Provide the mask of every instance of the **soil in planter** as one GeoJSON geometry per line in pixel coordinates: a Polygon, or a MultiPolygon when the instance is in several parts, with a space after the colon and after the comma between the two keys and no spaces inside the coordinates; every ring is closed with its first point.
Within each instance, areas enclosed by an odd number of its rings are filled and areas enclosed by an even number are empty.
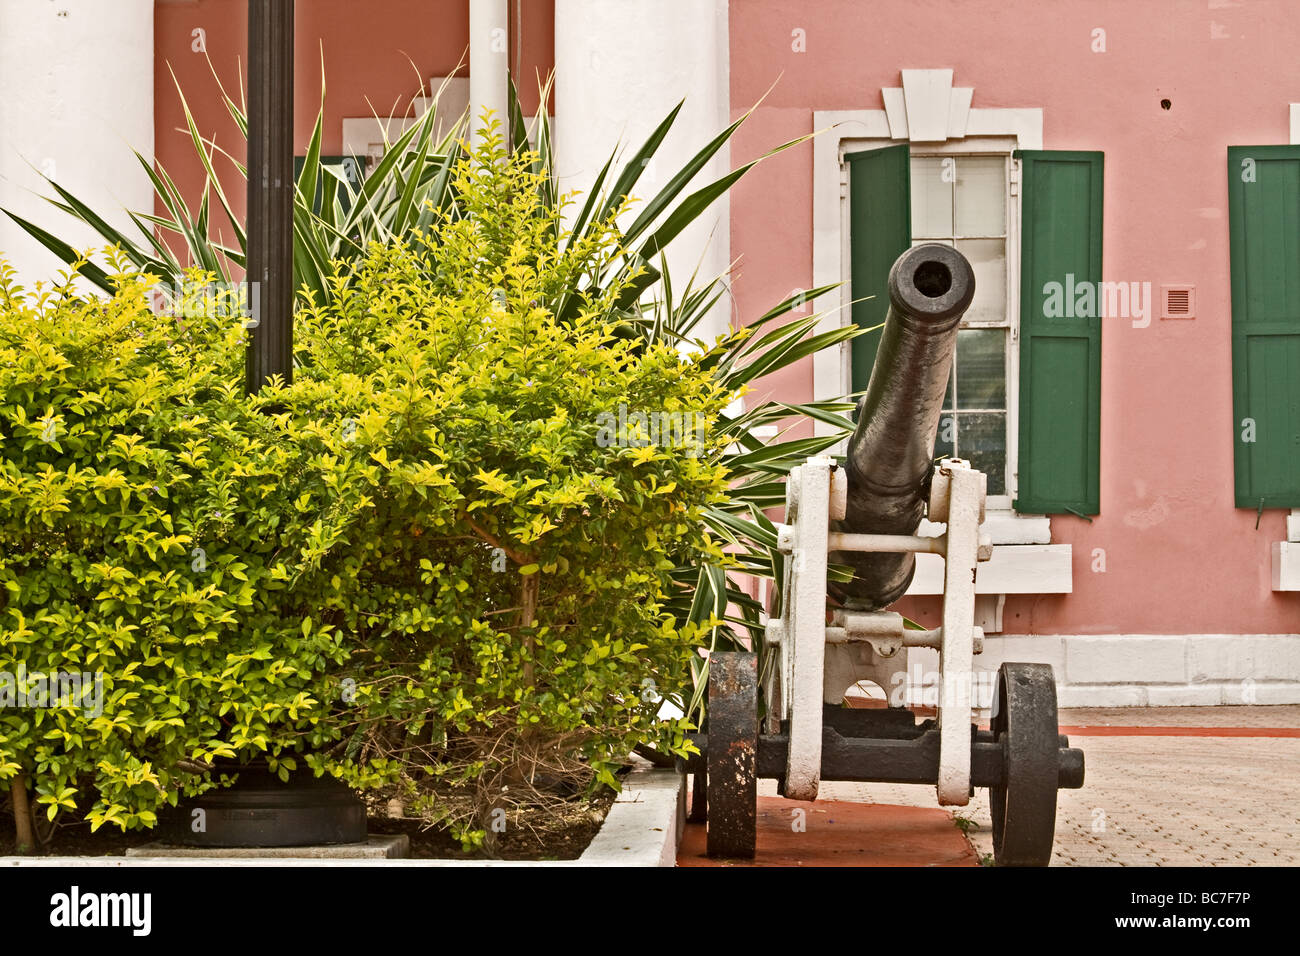
{"type": "MultiPolygon", "coordinates": [[[[603,822],[615,796],[612,790],[603,790],[587,802],[574,802],[571,807],[557,812],[554,807],[544,810],[524,810],[511,814],[504,832],[499,835],[498,856],[507,860],[576,860],[588,846],[603,822]]],[[[424,830],[419,820],[383,818],[371,816],[367,822],[371,834],[406,833],[410,840],[410,858],[427,859],[481,858],[482,854],[464,855],[459,842],[446,831],[434,828],[424,830]]]]}
{"type": "MultiPolygon", "coordinates": [[[[512,860],[571,860],[579,857],[599,829],[614,799],[613,791],[603,790],[587,802],[575,801],[570,808],[526,811],[513,815],[499,839],[498,850],[501,858],[512,860]]],[[[65,815],[48,843],[31,854],[50,856],[123,856],[127,850],[156,840],[150,831],[123,832],[109,824],[92,833],[88,822],[67,819],[65,815]]],[[[410,839],[410,857],[425,859],[468,859],[483,856],[463,854],[459,841],[442,829],[422,829],[421,821],[372,816],[368,820],[368,831],[373,834],[406,833],[410,839]]],[[[16,853],[16,836],[12,814],[7,800],[0,800],[0,857],[16,853]]]]}

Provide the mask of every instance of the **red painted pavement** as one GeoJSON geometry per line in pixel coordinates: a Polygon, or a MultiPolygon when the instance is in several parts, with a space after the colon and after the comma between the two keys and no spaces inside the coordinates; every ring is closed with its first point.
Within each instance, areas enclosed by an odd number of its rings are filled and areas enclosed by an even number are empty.
{"type": "Polygon", "coordinates": [[[760,796],[758,803],[757,851],[754,860],[710,860],[706,854],[706,836],[704,824],[688,824],[677,857],[678,866],[864,866],[873,867],[926,866],[979,866],[977,855],[961,831],[955,826],[951,813],[942,809],[826,801],[807,802],[760,796]]]}

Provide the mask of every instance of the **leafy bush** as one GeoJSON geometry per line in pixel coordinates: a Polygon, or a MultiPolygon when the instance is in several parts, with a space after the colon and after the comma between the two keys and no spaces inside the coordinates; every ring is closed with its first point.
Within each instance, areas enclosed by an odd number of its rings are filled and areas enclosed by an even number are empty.
{"type": "MultiPolygon", "coordinates": [[[[0,781],[29,776],[50,819],[90,789],[96,796],[80,805],[93,825],[151,826],[160,805],[211,787],[212,780],[190,772],[218,759],[267,754],[275,769],[295,769],[289,749],[324,715],[320,695],[328,665],[346,658],[339,636],[314,621],[315,598],[290,586],[306,522],[293,509],[281,450],[258,435],[267,428],[238,391],[242,332],[238,323],[159,318],[149,310],[149,279],[127,272],[117,258],[114,296],[82,298],[70,284],[26,294],[0,263],[0,781]],[[87,675],[77,696],[66,686],[72,675],[87,675]]],[[[184,310],[198,314],[210,304],[194,300],[184,310]]]]}
{"type": "Polygon", "coordinates": [[[661,700],[685,701],[700,630],[666,611],[679,564],[725,561],[702,516],[728,493],[717,419],[734,395],[712,373],[727,343],[690,352],[617,334],[625,285],[611,282],[583,296],[563,321],[546,305],[620,254],[617,208],[561,251],[559,208],[542,205],[532,156],[506,153],[498,136],[454,167],[457,213],[434,216],[428,232],[370,248],[360,261],[340,265],[331,296],[300,311],[296,332],[299,368],[292,385],[275,382],[250,399],[241,395],[241,326],[209,311],[178,321],[148,312],[148,279],[115,268],[112,298],[78,298],[67,283],[55,294],[26,299],[6,274],[0,323],[0,584],[0,670],[103,672],[103,714],[69,706],[0,710],[0,779],[31,775],[41,803],[69,808],[83,784],[98,790],[91,821],[150,826],[159,804],[211,785],[211,761],[266,756],[284,776],[304,763],[364,788],[395,788],[426,821],[447,823],[469,846],[484,841],[493,812],[565,797],[614,780],[613,771],[637,743],[685,753],[684,719],[659,720],[661,700]]]}
{"type": "Polygon", "coordinates": [[[261,400],[281,408],[285,438],[308,450],[310,506],[321,514],[306,552],[314,571],[332,582],[319,619],[348,637],[356,696],[342,715],[345,733],[333,750],[307,759],[361,786],[396,784],[413,813],[450,823],[468,844],[484,838],[492,812],[554,799],[600,782],[615,785],[613,772],[638,742],[684,754],[685,722],[657,719],[661,698],[683,699],[698,633],[664,612],[674,565],[691,554],[721,563],[721,549],[706,533],[701,510],[726,499],[726,478],[714,425],[732,396],[711,375],[716,350],[682,351],[618,337],[620,284],[601,288],[562,322],[544,305],[619,254],[615,210],[581,241],[557,250],[560,210],[541,205],[530,156],[508,155],[495,135],[453,169],[458,215],[436,218],[427,236],[373,248],[338,281],[326,304],[303,309],[296,329],[302,362],[291,387],[264,389],[261,400]]]}
{"type": "MultiPolygon", "coordinates": [[[[774,528],[763,511],[784,504],[784,475],[804,458],[830,448],[849,434],[852,401],[836,399],[799,404],[764,398],[739,413],[718,415],[711,441],[727,446],[722,458],[731,479],[727,500],[704,508],[703,519],[713,537],[735,557],[728,567],[689,553],[672,571],[674,587],[664,606],[680,624],[708,630],[705,642],[711,649],[737,649],[762,643],[763,617],[746,581],[765,576],[778,588],[784,573],[774,528]],[[824,426],[817,436],[759,439],[751,432],[770,425],[786,430],[811,418],[824,426]]],[[[355,267],[372,241],[413,242],[439,216],[459,216],[462,206],[451,179],[460,151],[457,129],[435,142],[433,108],[393,143],[358,192],[320,158],[324,108],[319,111],[294,199],[294,271],[299,304],[325,304],[359,272],[355,267]],[[319,190],[319,215],[312,204],[319,190]]],[[[572,276],[573,284],[548,288],[540,304],[568,321],[579,304],[618,288],[619,335],[645,343],[708,348],[695,333],[702,318],[728,295],[723,275],[673,286],[662,251],[760,161],[808,139],[802,136],[687,192],[748,116],[748,112],[708,142],[639,206],[619,234],[618,248],[589,275],[572,276]]],[[[191,260],[226,279],[227,263],[244,263],[245,237],[236,225],[234,246],[223,245],[207,235],[211,201],[230,209],[212,157],[224,151],[201,135],[182,94],[189,135],[207,178],[198,209],[188,207],[166,171],[141,158],[152,178],[164,215],[133,214],[145,242],[125,236],[53,180],[54,204],[124,250],[134,265],[176,284],[185,267],[150,228],[156,222],[164,240],[182,242],[191,260]]],[[[739,391],[824,349],[835,349],[865,330],[808,315],[769,329],[830,289],[825,287],[799,292],[747,325],[753,335],[731,337],[711,364],[716,381],[724,390],[739,391]]],[[[576,212],[571,231],[554,235],[560,248],[589,244],[633,194],[683,106],[679,103],[626,159],[609,158],[576,212]]],[[[536,151],[531,153],[526,121],[512,83],[508,121],[511,148],[531,165],[538,206],[554,224],[565,201],[555,181],[544,86],[532,130],[536,151]]],[[[51,233],[6,211],[24,229],[92,282],[111,290],[109,276],[51,233]]],[[[703,717],[707,658],[693,657],[694,692],[685,706],[697,722],[703,717]]],[[[240,129],[247,133],[246,109],[222,90],[224,103],[240,129]]]]}

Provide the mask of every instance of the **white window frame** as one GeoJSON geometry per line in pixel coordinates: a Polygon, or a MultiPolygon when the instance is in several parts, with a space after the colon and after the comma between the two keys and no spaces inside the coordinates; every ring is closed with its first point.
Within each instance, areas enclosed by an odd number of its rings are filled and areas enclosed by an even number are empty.
{"type": "MultiPolygon", "coordinates": [[[[1005,220],[1005,288],[1006,321],[997,323],[981,322],[963,323],[963,328],[1008,328],[1004,361],[1006,411],[1006,494],[987,496],[986,511],[1012,512],[1012,502],[1017,492],[1018,441],[1019,298],[1020,200],[1018,186],[1019,161],[1010,157],[1016,147],[1014,139],[1007,137],[972,137],[940,144],[920,144],[910,152],[913,157],[953,157],[959,170],[961,157],[981,154],[1005,157],[1007,165],[1003,180],[1005,220]]],[[[846,246],[849,240],[847,220],[850,198],[847,194],[842,201],[846,246]]],[[[846,140],[841,147],[845,154],[859,148],[853,140],[846,140]]]]}
{"type": "MultiPolygon", "coordinates": [[[[844,153],[908,143],[919,153],[934,155],[1042,149],[1042,109],[971,109],[972,89],[952,87],[952,70],[902,70],[903,88],[881,90],[886,110],[814,111],[814,129],[822,131],[814,137],[813,285],[842,285],[814,301],[814,310],[822,315],[817,331],[829,331],[851,324],[849,277],[850,266],[847,209],[847,174],[843,160],[844,153]]],[[[1016,513],[1010,509],[1010,495],[989,500],[987,527],[997,544],[1050,544],[1050,518],[1016,513]]],[[[1017,163],[1013,163],[1008,181],[1008,305],[1011,328],[1007,350],[1016,350],[1015,364],[1008,358],[1008,370],[1018,372],[1019,322],[1019,260],[1020,212],[1017,163]]],[[[830,400],[850,392],[850,342],[814,355],[813,390],[814,400],[830,400]]],[[[1019,374],[1008,374],[1008,491],[1014,491],[1017,478],[1012,460],[1018,444],[1019,374]]],[[[817,434],[830,434],[829,427],[815,423],[817,434]]],[[[1071,590],[1067,581],[1060,590],[1071,590]]]]}

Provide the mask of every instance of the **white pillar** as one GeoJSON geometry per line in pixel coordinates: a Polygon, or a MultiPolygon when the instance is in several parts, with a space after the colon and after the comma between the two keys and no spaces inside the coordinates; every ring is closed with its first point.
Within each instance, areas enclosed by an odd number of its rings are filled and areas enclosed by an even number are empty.
{"type": "MultiPolygon", "coordinates": [[[[101,238],[39,197],[53,194],[40,172],[57,181],[128,236],[138,236],[124,210],[154,212],[154,194],[148,178],[131,152],[133,148],[152,158],[154,146],[154,67],[153,0],[60,0],[56,3],[0,0],[0,205],[83,249],[105,245],[101,238]]],[[[0,213],[0,253],[14,266],[23,285],[51,278],[64,266],[6,216],[0,213]]]]}
{"type": "Polygon", "coordinates": [[[469,0],[470,104],[470,125],[473,143],[478,144],[482,134],[482,116],[485,108],[492,110],[503,134],[508,126],[509,36],[508,0],[469,0]]]}
{"type": "MultiPolygon", "coordinates": [[[[681,98],[686,102],[672,129],[633,192],[641,200],[651,198],[694,155],[730,122],[728,86],[728,0],[555,0],[555,165],[562,189],[587,189],[613,150],[621,143],[630,152],[636,149],[681,98]]],[[[701,280],[722,274],[729,264],[729,218],[725,198],[670,244],[667,262],[679,290],[698,266],[701,280]]],[[[729,151],[724,147],[682,195],[729,171],[729,151]]],[[[730,300],[724,296],[709,321],[696,328],[699,335],[709,337],[724,330],[730,317],[730,300]]]]}

